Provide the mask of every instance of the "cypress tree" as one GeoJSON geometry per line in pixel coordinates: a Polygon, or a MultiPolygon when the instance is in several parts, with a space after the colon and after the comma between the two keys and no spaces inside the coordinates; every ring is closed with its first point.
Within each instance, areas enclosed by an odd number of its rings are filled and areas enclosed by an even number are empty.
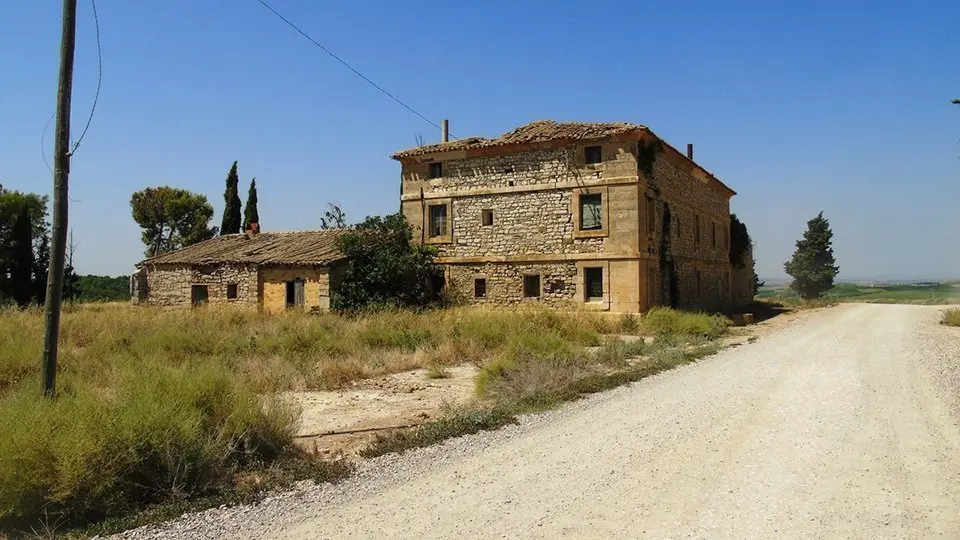
{"type": "Polygon", "coordinates": [[[34,296],[33,281],[33,274],[34,258],[32,242],[33,238],[33,229],[29,212],[28,205],[24,203],[19,210],[11,231],[12,243],[11,250],[10,273],[13,298],[20,307],[25,307],[29,305],[34,296]]]}
{"type": "Polygon", "coordinates": [[[244,210],[244,220],[243,229],[246,230],[251,223],[260,223],[257,205],[258,201],[257,190],[255,179],[254,177],[251,181],[244,210]]]}
{"type": "Polygon", "coordinates": [[[239,183],[238,168],[238,164],[235,160],[226,179],[226,188],[224,194],[225,207],[220,230],[221,235],[241,233],[241,202],[238,191],[239,183]]]}
{"type": "Polygon", "coordinates": [[[45,234],[40,238],[40,243],[36,251],[36,255],[34,259],[33,275],[34,300],[39,305],[43,305],[46,297],[46,289],[48,277],[48,270],[50,253],[49,246],[49,236],[45,234]]]}
{"type": "Polygon", "coordinates": [[[802,239],[796,242],[796,250],[791,260],[785,263],[785,272],[794,279],[790,286],[802,298],[806,299],[819,298],[826,291],[832,288],[834,279],[838,272],[832,249],[832,231],[827,220],[821,211],[816,217],[808,222],[802,239]]]}

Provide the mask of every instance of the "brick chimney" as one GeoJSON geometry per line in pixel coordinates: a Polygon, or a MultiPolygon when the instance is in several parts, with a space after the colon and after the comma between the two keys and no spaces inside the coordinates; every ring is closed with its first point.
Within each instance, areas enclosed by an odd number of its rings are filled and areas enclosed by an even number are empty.
{"type": "Polygon", "coordinates": [[[248,239],[258,234],[259,234],[260,230],[259,223],[253,222],[248,225],[246,231],[245,229],[245,234],[248,239]]]}

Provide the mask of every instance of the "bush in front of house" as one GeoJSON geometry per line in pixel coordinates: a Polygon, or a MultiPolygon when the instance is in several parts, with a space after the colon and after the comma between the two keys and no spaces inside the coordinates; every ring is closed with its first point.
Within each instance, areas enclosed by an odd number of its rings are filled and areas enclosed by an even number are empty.
{"type": "Polygon", "coordinates": [[[411,229],[401,212],[383,217],[377,216],[368,218],[337,239],[337,247],[348,261],[339,289],[332,296],[332,308],[341,312],[347,312],[388,307],[423,307],[437,301],[441,292],[437,284],[443,277],[442,269],[434,263],[435,250],[431,247],[413,244],[411,229]]]}

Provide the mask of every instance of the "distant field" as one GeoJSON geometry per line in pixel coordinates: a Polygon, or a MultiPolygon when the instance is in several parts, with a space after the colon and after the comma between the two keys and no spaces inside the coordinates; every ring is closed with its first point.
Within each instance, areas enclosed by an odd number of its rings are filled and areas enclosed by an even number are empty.
{"type": "MultiPolygon", "coordinates": [[[[931,305],[960,303],[960,283],[933,283],[878,285],[871,285],[844,283],[836,286],[826,295],[824,299],[841,302],[888,303],[927,304],[931,305]]],[[[756,298],[781,302],[788,304],[798,302],[799,298],[790,288],[763,288],[758,293],[756,298]]]]}

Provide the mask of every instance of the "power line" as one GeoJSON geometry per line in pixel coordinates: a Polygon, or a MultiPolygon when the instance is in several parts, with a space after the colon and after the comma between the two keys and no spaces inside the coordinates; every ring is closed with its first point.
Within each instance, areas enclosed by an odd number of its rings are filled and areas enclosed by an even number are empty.
{"type": "Polygon", "coordinates": [[[70,152],[70,155],[75,154],[90,126],[97,106],[101,88],[102,80],[102,54],[99,19],[95,0],[91,0],[95,23],[95,28],[98,58],[98,78],[95,96],[90,113],[85,126],[70,152]]]}
{"type": "Polygon", "coordinates": [[[441,126],[431,120],[370,79],[337,55],[314,39],[295,24],[278,12],[263,0],[256,0],[263,6],[309,41],[376,89],[396,102],[406,109],[436,128],[442,130],[441,126]]]}
{"type": "Polygon", "coordinates": [[[45,135],[48,129],[50,124],[53,120],[57,112],[53,112],[44,127],[41,136],[40,144],[41,148],[41,155],[48,170],[52,175],[53,172],[46,155],[44,140],[45,142],[45,135]]]}

